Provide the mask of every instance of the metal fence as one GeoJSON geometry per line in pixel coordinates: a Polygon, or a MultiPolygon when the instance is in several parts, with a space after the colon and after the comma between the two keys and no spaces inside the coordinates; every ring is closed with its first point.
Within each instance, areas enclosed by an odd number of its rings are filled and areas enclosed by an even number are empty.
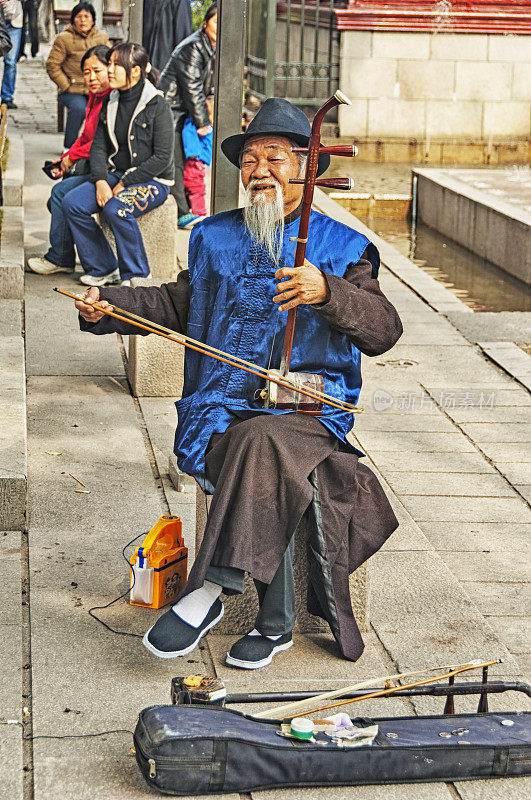
{"type": "Polygon", "coordinates": [[[339,81],[339,33],[336,28],[334,9],[346,6],[346,0],[299,0],[295,2],[288,0],[247,0],[248,19],[246,49],[247,89],[260,100],[273,96],[286,98],[298,105],[318,106],[337,90],[339,81]]]}

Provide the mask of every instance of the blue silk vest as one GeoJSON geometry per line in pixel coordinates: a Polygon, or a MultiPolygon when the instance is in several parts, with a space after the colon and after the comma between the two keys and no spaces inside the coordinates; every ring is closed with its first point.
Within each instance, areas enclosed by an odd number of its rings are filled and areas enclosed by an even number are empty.
{"type": "MultiPolygon", "coordinates": [[[[190,301],[187,332],[189,336],[263,367],[279,368],[287,314],[279,311],[272,299],[276,293],[275,265],[270,257],[255,243],[244,224],[242,210],[235,210],[210,217],[193,227],[189,247],[190,301]]],[[[256,399],[263,384],[260,378],[188,349],[186,349],[183,397],[177,403],[178,422],[175,439],[175,450],[181,470],[196,477],[202,486],[210,488],[205,478],[205,453],[211,434],[224,432],[235,416],[251,416],[255,413],[290,413],[274,409],[264,410],[262,400],[256,399]]],[[[324,391],[351,404],[357,403],[361,385],[360,352],[346,337],[330,326],[312,306],[300,305],[298,311],[290,370],[323,374],[324,391]]],[[[306,258],[323,272],[342,277],[349,266],[357,263],[369,242],[365,236],[312,210],[310,220],[306,258]]],[[[342,441],[353,425],[353,415],[324,404],[320,421],[342,441]]],[[[299,223],[297,219],[285,226],[280,265],[293,267],[296,243],[289,239],[297,236],[299,223]]]]}

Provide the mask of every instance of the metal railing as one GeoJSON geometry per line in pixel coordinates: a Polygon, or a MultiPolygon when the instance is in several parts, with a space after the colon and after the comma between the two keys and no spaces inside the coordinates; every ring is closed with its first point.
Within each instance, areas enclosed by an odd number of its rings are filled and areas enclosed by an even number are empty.
{"type": "Polygon", "coordinates": [[[345,0],[269,0],[247,0],[248,16],[246,59],[248,91],[260,100],[273,96],[286,98],[298,105],[318,106],[336,91],[339,81],[339,33],[336,26],[335,10],[346,5],[345,0]]]}

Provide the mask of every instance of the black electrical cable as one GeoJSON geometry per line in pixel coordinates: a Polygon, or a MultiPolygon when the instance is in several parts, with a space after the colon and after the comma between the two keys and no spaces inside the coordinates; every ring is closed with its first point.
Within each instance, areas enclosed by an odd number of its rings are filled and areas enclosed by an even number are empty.
{"type": "MultiPolygon", "coordinates": [[[[45,739],[72,739],[91,738],[118,733],[127,733],[133,736],[133,732],[127,729],[115,729],[96,733],[70,735],[46,735],[22,736],[23,740],[28,741],[28,740],[45,739]]],[[[0,720],[0,724],[9,725],[16,725],[22,727],[24,730],[24,726],[22,722],[15,720],[8,721],[0,720]]]]}
{"type": "Polygon", "coordinates": [[[116,729],[95,733],[73,735],[39,735],[26,737],[22,736],[23,740],[50,739],[74,739],[93,738],[118,733],[127,733],[133,736],[133,732],[127,729],[116,729]]]}
{"type": "MultiPolygon", "coordinates": [[[[105,627],[109,631],[119,635],[129,636],[135,638],[143,638],[143,635],[131,632],[125,632],[114,629],[93,613],[96,610],[103,610],[111,606],[129,594],[134,586],[135,582],[135,576],[133,570],[133,581],[128,590],[105,605],[93,607],[88,610],[89,615],[105,627]]],[[[129,568],[131,564],[125,554],[126,549],[140,538],[146,535],[146,531],[138,535],[124,546],[122,550],[122,555],[129,568]]]]}

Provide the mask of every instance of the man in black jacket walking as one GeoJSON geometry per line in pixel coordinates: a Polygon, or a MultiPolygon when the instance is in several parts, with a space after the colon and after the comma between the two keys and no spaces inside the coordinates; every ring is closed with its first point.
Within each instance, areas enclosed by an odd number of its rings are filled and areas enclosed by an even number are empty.
{"type": "Polygon", "coordinates": [[[171,191],[178,205],[179,228],[190,228],[200,218],[192,214],[184,189],[183,171],[185,159],[182,141],[182,130],[187,116],[191,117],[200,137],[211,131],[206,99],[211,91],[217,28],[217,7],[214,2],[207,10],[202,27],[178,45],[173,52],[161,75],[159,86],[170,103],[175,121],[175,169],[174,184],[171,191]]]}

